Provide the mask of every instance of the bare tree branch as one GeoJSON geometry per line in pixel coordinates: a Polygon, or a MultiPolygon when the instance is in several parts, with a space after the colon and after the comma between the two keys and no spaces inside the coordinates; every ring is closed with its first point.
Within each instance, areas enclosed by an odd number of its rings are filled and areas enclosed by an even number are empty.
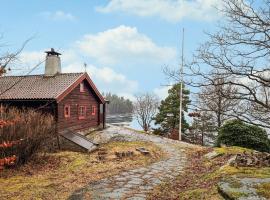
{"type": "Polygon", "coordinates": [[[143,93],[145,94],[140,94],[136,96],[136,101],[134,104],[134,114],[139,124],[143,129],[143,130],[147,132],[151,127],[151,122],[152,122],[154,117],[156,114],[159,102],[158,98],[156,95],[148,93],[143,93]]]}

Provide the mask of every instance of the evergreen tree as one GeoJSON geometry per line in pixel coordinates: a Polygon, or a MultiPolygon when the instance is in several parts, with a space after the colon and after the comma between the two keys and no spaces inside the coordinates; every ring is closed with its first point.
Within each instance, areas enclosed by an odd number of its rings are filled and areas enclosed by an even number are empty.
{"type": "Polygon", "coordinates": [[[125,97],[120,97],[115,94],[108,93],[106,94],[105,95],[105,99],[109,101],[110,103],[108,105],[107,109],[108,114],[121,114],[132,113],[133,109],[133,103],[128,99],[123,98],[125,97]]]}
{"type": "MultiPolygon", "coordinates": [[[[160,128],[156,129],[154,133],[162,135],[166,135],[175,129],[179,129],[179,114],[180,98],[179,93],[180,95],[180,84],[174,84],[172,88],[168,90],[168,95],[166,99],[161,101],[161,103],[158,109],[158,113],[155,118],[155,124],[160,126],[160,128]]],[[[186,111],[186,113],[188,109],[188,105],[190,102],[189,97],[190,91],[183,86],[183,91],[182,89],[183,98],[182,107],[183,105],[182,118],[182,132],[184,132],[189,126],[185,119],[184,115],[184,111],[186,111]]]]}
{"type": "Polygon", "coordinates": [[[189,129],[189,133],[185,134],[185,141],[192,143],[198,144],[205,145],[205,139],[211,140],[206,142],[208,142],[215,141],[216,131],[215,117],[214,117],[212,112],[201,111],[199,112],[194,112],[198,115],[194,115],[194,113],[190,113],[189,114],[190,117],[193,117],[193,121],[192,124],[189,129]]]}

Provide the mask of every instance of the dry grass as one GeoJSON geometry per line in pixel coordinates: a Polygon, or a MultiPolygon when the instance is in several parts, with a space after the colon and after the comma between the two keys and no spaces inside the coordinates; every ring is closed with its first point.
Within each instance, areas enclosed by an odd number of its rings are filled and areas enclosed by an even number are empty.
{"type": "Polygon", "coordinates": [[[0,186],[1,190],[0,195],[0,199],[65,199],[75,190],[85,186],[90,182],[98,180],[118,173],[125,170],[147,165],[163,158],[166,156],[159,147],[156,146],[151,143],[141,142],[115,142],[102,146],[107,150],[108,154],[107,159],[103,162],[96,160],[97,152],[86,154],[75,152],[64,151],[45,155],[47,156],[38,155],[34,160],[23,166],[17,169],[11,169],[0,172],[0,186]],[[129,151],[127,150],[136,152],[133,157],[119,160],[115,159],[114,151],[129,151]],[[134,150],[136,148],[142,146],[150,150],[152,156],[144,156],[134,150]]]}
{"type": "MultiPolygon", "coordinates": [[[[205,158],[204,155],[212,149],[199,149],[192,151],[187,152],[188,158],[188,165],[183,173],[177,177],[176,177],[174,181],[166,182],[155,188],[148,198],[149,199],[158,200],[156,199],[169,200],[175,199],[182,200],[218,200],[225,199],[218,194],[217,184],[222,178],[234,175],[240,177],[249,177],[266,178],[270,178],[270,168],[262,168],[240,167],[236,168],[228,165],[227,162],[231,156],[239,153],[243,153],[244,151],[251,152],[252,150],[239,147],[226,147],[222,148],[213,149],[221,155],[211,160],[205,158]]],[[[265,196],[269,195],[268,189],[269,185],[265,185],[262,187],[258,188],[258,192],[265,195],[265,196]]]]}
{"type": "Polygon", "coordinates": [[[185,200],[199,200],[197,199],[217,200],[221,199],[218,194],[217,191],[212,188],[216,181],[216,180],[212,179],[211,181],[205,181],[204,176],[213,172],[217,169],[223,164],[224,164],[223,160],[219,160],[207,167],[204,167],[204,160],[203,156],[210,150],[206,149],[195,149],[195,150],[187,152],[188,158],[188,164],[183,173],[177,177],[172,181],[163,183],[154,189],[147,199],[152,200],[174,200],[178,199],[185,200]]]}
{"type": "Polygon", "coordinates": [[[270,183],[261,183],[263,184],[259,184],[257,187],[257,193],[262,196],[266,198],[266,199],[270,199],[270,183]]]}

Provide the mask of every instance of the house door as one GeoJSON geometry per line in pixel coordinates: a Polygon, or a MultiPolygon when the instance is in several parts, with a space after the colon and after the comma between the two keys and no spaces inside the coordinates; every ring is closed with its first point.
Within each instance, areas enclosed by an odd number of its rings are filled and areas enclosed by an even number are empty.
{"type": "Polygon", "coordinates": [[[100,125],[103,119],[103,104],[101,104],[99,105],[98,114],[98,125],[100,125]]]}

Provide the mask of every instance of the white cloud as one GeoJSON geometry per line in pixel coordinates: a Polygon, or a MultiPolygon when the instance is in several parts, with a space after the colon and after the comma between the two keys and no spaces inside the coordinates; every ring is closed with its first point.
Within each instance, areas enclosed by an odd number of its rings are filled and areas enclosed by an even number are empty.
{"type": "MultiPolygon", "coordinates": [[[[134,27],[128,27],[123,25],[100,33],[87,35],[82,39],[72,44],[72,48],[57,50],[62,53],[61,57],[62,63],[62,72],[84,72],[84,62],[88,62],[87,71],[101,92],[111,92],[134,100],[134,96],[139,90],[139,83],[135,80],[130,79],[124,74],[118,72],[122,70],[118,66],[127,66],[137,67],[140,62],[145,66],[155,64],[162,65],[163,62],[170,62],[176,58],[176,50],[173,48],[160,46],[156,44],[147,36],[141,33],[134,27]],[[90,61],[90,58],[94,58],[94,62],[90,61]],[[109,65],[111,64],[118,64],[116,65],[109,65]]],[[[45,59],[44,49],[39,51],[33,51],[23,52],[21,55],[21,66],[30,66],[27,68],[25,67],[25,72],[29,72],[31,68],[39,62],[45,59]]],[[[44,73],[44,62],[33,73],[38,74],[44,73]]],[[[26,74],[18,71],[16,74],[26,74]]]]}
{"type": "Polygon", "coordinates": [[[220,6],[221,2],[220,0],[146,0],[135,0],[137,1],[131,0],[110,0],[108,4],[104,6],[97,7],[96,10],[103,13],[120,12],[136,15],[142,17],[155,17],[157,16],[168,21],[172,22],[176,22],[181,20],[185,18],[197,20],[210,20],[217,19],[218,15],[215,7],[220,6]]]}
{"type": "Polygon", "coordinates": [[[79,56],[76,51],[73,50],[75,49],[66,49],[62,50],[56,50],[62,54],[61,57],[61,61],[62,59],[64,63],[72,63],[77,61],[80,60],[79,56]]]}
{"type": "MultiPolygon", "coordinates": [[[[130,80],[124,75],[120,73],[118,73],[111,68],[107,67],[97,67],[93,65],[88,65],[87,68],[87,72],[93,80],[98,86],[102,92],[122,93],[131,96],[132,93],[137,91],[138,89],[138,82],[136,81],[130,80]]],[[[85,70],[82,62],[77,62],[70,64],[66,65],[62,68],[64,73],[65,72],[82,72],[85,70]]]]}
{"type": "MultiPolygon", "coordinates": [[[[25,51],[20,54],[19,55],[19,60],[18,64],[22,66],[32,67],[36,65],[41,62],[44,62],[46,54],[45,51],[47,51],[50,49],[43,49],[45,50],[33,51],[25,51]]],[[[61,59],[65,61],[66,63],[71,62],[77,61],[78,60],[78,56],[76,54],[73,50],[61,50],[62,56],[61,54],[61,59]]],[[[56,49],[56,51],[57,51],[59,52],[60,51],[56,49]]],[[[43,65],[44,67],[44,64],[43,65]]]]}
{"type": "MultiPolygon", "coordinates": [[[[106,67],[102,67],[100,68],[93,65],[90,65],[86,67],[88,74],[95,79],[101,81],[107,85],[116,83],[121,85],[122,88],[125,88],[125,90],[133,91],[137,89],[138,88],[138,84],[136,81],[128,80],[125,75],[115,72],[112,68],[106,67]]],[[[85,70],[83,64],[81,63],[72,63],[74,64],[70,64],[65,67],[64,68],[64,72],[81,72],[85,70]]]]}
{"type": "Polygon", "coordinates": [[[77,42],[78,47],[87,55],[96,59],[100,63],[108,65],[109,64],[114,64],[123,63],[127,65],[127,66],[132,63],[157,63],[161,64],[164,62],[168,62],[176,57],[176,49],[169,47],[165,47],[159,46],[153,42],[150,38],[143,34],[138,32],[137,28],[121,25],[121,26],[101,32],[97,34],[93,34],[85,35],[83,39],[77,42]]]}
{"type": "Polygon", "coordinates": [[[8,72],[8,75],[22,75],[30,72],[34,67],[36,68],[35,72],[40,70],[44,65],[43,61],[45,60],[45,55],[44,51],[29,51],[27,52],[23,52],[19,54],[18,59],[17,61],[12,64],[11,69],[12,70],[8,72]]]}
{"type": "MultiPolygon", "coordinates": [[[[91,78],[97,86],[101,92],[111,92],[118,95],[122,96],[127,97],[133,100],[135,98],[132,94],[138,92],[138,82],[133,80],[129,80],[124,74],[116,72],[116,71],[109,67],[99,67],[92,65],[88,65],[86,69],[91,78]]],[[[39,51],[32,51],[24,52],[20,54],[20,62],[18,63],[16,68],[13,67],[11,72],[9,72],[9,75],[22,75],[27,73],[36,65],[42,61],[44,61],[46,55],[43,50],[39,51]]],[[[62,72],[66,73],[77,72],[84,72],[85,70],[84,63],[73,49],[69,49],[61,51],[62,55],[61,58],[62,72]]],[[[44,73],[45,63],[43,63],[32,73],[36,74],[40,74],[44,73]]]]}
{"type": "Polygon", "coordinates": [[[47,19],[53,20],[56,21],[74,21],[76,19],[75,16],[69,13],[67,13],[63,11],[59,10],[60,11],[50,12],[48,11],[40,13],[41,16],[47,19]]]}
{"type": "Polygon", "coordinates": [[[154,94],[156,94],[160,99],[164,100],[168,95],[168,90],[172,87],[170,86],[163,86],[165,87],[156,88],[153,90],[154,94]]]}
{"type": "Polygon", "coordinates": [[[19,60],[25,64],[28,65],[38,64],[36,63],[43,61],[45,59],[45,55],[44,51],[33,51],[31,52],[22,52],[19,56],[19,60]]]}

